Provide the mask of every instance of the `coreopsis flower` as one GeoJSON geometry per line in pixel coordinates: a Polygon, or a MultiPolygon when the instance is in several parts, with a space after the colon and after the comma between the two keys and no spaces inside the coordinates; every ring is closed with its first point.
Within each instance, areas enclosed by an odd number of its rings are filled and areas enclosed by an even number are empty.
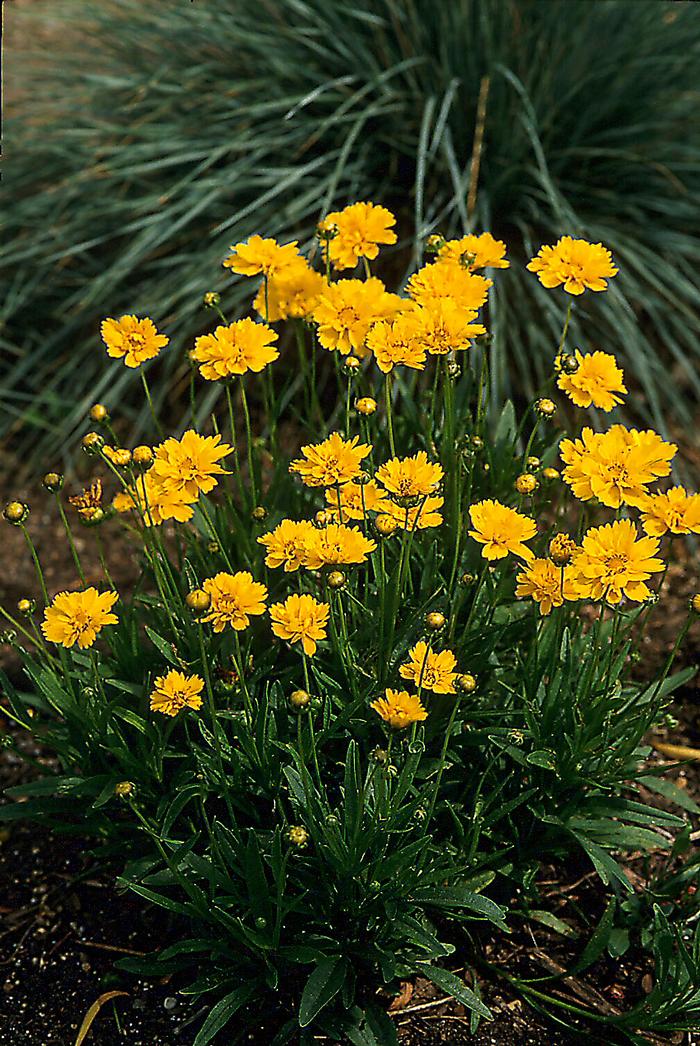
{"type": "Polygon", "coordinates": [[[359,564],[366,562],[368,554],[376,550],[376,543],[366,537],[358,527],[352,527],[339,523],[332,523],[321,529],[314,528],[314,533],[309,543],[306,565],[309,569],[318,569],[326,565],[359,564]]]}
{"type": "Polygon", "coordinates": [[[267,553],[265,561],[266,565],[274,569],[283,565],[285,572],[292,572],[306,565],[310,545],[314,538],[316,529],[310,521],[296,521],[287,519],[280,522],[274,530],[261,536],[256,540],[266,548],[267,553]]]}
{"type": "Polygon", "coordinates": [[[527,268],[536,274],[544,287],[553,288],[563,284],[565,291],[573,295],[581,295],[586,288],[595,291],[607,291],[607,279],[614,277],[619,270],[614,266],[610,251],[601,244],[592,244],[582,239],[576,239],[569,236],[562,236],[554,246],[543,246],[535,257],[528,263],[527,268]]]}
{"type": "Polygon", "coordinates": [[[246,276],[262,275],[267,278],[279,273],[297,262],[299,258],[297,240],[281,246],[274,238],[264,238],[255,233],[246,241],[238,243],[229,249],[233,252],[223,261],[223,266],[238,274],[246,276]]]}
{"type": "Polygon", "coordinates": [[[101,335],[110,357],[124,360],[125,365],[130,368],[136,368],[146,361],[157,356],[162,348],[170,342],[168,337],[158,333],[156,326],[150,318],[138,319],[135,315],[125,314],[118,319],[108,318],[101,322],[101,335]]]}
{"type": "Polygon", "coordinates": [[[68,501],[76,510],[82,521],[89,523],[95,521],[103,511],[102,505],[103,491],[102,481],[98,478],[87,488],[83,490],[81,494],[69,496],[68,501]]]}
{"type": "Polygon", "coordinates": [[[473,322],[477,319],[477,313],[463,308],[448,298],[435,298],[418,307],[414,314],[418,327],[417,340],[429,354],[445,355],[453,351],[467,350],[473,339],[486,333],[486,329],[482,324],[473,322]]]}
{"type": "Polygon", "coordinates": [[[242,571],[235,574],[222,572],[203,581],[202,588],[211,598],[210,610],[201,620],[205,622],[211,622],[214,632],[221,632],[229,625],[239,632],[250,625],[250,617],[265,613],[268,591],[265,585],[254,580],[250,572],[242,571]]]}
{"type": "Polygon", "coordinates": [[[397,295],[387,292],[382,282],[376,276],[366,280],[346,279],[327,285],[321,293],[313,310],[312,317],[317,326],[319,343],[330,351],[337,351],[346,356],[353,350],[359,355],[366,355],[365,342],[370,325],[381,320],[393,318],[404,305],[403,300],[397,295]]]}
{"type": "Polygon", "coordinates": [[[42,631],[46,639],[70,649],[76,642],[82,650],[91,646],[104,626],[118,624],[118,617],[110,611],[118,599],[118,593],[111,591],[100,593],[93,587],[89,587],[82,592],[60,592],[45,610],[42,631]]]}
{"type": "Polygon", "coordinates": [[[174,718],[183,708],[190,708],[195,711],[199,710],[202,705],[201,693],[204,687],[204,681],[196,674],[188,676],[177,670],[173,669],[163,676],[155,678],[154,688],[150,696],[150,709],[174,718]]]}
{"type": "Polygon", "coordinates": [[[337,488],[331,487],[326,489],[326,498],[330,511],[335,519],[342,521],[351,520],[364,520],[369,512],[386,512],[390,502],[384,491],[380,489],[373,479],[367,483],[362,484],[352,481],[341,486],[339,493],[337,488]]]}
{"type": "Polygon", "coordinates": [[[460,263],[472,271],[487,268],[508,268],[510,264],[505,257],[506,247],[505,243],[495,239],[491,233],[486,232],[479,235],[470,234],[460,238],[443,242],[438,252],[438,259],[445,261],[451,261],[460,263]]]}
{"type": "Polygon", "coordinates": [[[273,633],[280,638],[293,644],[301,641],[305,655],[311,656],[316,653],[317,642],[326,638],[326,627],[330,611],[329,604],[319,602],[309,594],[292,594],[282,603],[273,604],[270,609],[273,633]]]}
{"type": "Polygon", "coordinates": [[[363,459],[372,451],[369,445],[359,443],[359,437],[354,437],[350,440],[344,440],[339,434],[334,432],[327,439],[316,445],[308,445],[301,448],[303,457],[292,462],[289,470],[300,475],[305,485],[313,487],[318,486],[328,487],[349,482],[356,478],[360,472],[363,459]]]}
{"type": "Polygon", "coordinates": [[[330,260],[336,270],[353,269],[361,258],[372,260],[377,257],[380,245],[395,244],[398,238],[392,228],[396,222],[395,216],[386,208],[367,202],[358,202],[345,207],[342,211],[330,212],[320,225],[320,231],[330,228],[334,230],[334,236],[324,241],[330,260]]]}
{"type": "Polygon", "coordinates": [[[623,401],[621,395],[627,392],[624,382],[624,375],[612,355],[598,351],[591,354],[583,354],[576,349],[575,358],[579,366],[574,373],[560,372],[557,381],[558,387],[566,393],[575,405],[583,408],[593,406],[608,412],[623,401]]]}
{"type": "Polygon", "coordinates": [[[400,667],[399,671],[402,678],[413,681],[417,687],[441,694],[451,694],[456,692],[455,685],[457,660],[451,649],[438,652],[431,650],[426,641],[419,641],[409,652],[409,660],[400,667]]]}
{"type": "Polygon", "coordinates": [[[670,462],[677,450],[675,444],[665,442],[659,435],[651,430],[639,431],[615,424],[606,433],[595,433],[589,428],[584,428],[580,439],[564,439],[560,445],[561,456],[566,466],[562,476],[578,499],[586,501],[596,496],[605,506],[617,508],[622,504],[637,505],[647,494],[646,488],[649,483],[670,473],[670,462]]]}
{"type": "Polygon", "coordinates": [[[401,459],[396,457],[380,466],[376,473],[376,479],[394,496],[401,498],[423,497],[434,494],[443,478],[444,473],[441,464],[430,462],[425,451],[418,451],[415,455],[401,459]]]}
{"type": "Polygon", "coordinates": [[[175,489],[162,483],[153,471],[137,477],[135,486],[117,493],[112,502],[113,509],[121,514],[135,509],[140,516],[143,524],[147,527],[160,525],[171,518],[180,524],[189,521],[193,515],[193,505],[198,497],[189,495],[186,491],[175,489]]]}
{"type": "Polygon", "coordinates": [[[516,596],[530,597],[539,604],[540,613],[545,616],[549,615],[553,607],[560,607],[566,599],[577,598],[577,590],[572,581],[570,568],[558,566],[550,559],[535,558],[530,560],[517,575],[516,596]]]}
{"type": "Polygon", "coordinates": [[[313,269],[304,258],[299,257],[297,261],[291,264],[269,278],[266,289],[264,284],[260,286],[252,306],[267,323],[288,319],[304,319],[312,313],[320,294],[326,285],[324,277],[313,269]]]}
{"type": "Polygon", "coordinates": [[[425,720],[428,714],[418,697],[410,694],[406,691],[399,691],[388,688],[385,691],[385,697],[376,699],[370,705],[392,729],[403,729],[416,722],[425,720]]]}
{"type": "Polygon", "coordinates": [[[131,451],[127,448],[113,447],[106,443],[102,449],[103,455],[114,465],[118,467],[126,467],[131,463],[132,457],[131,451]]]}
{"type": "Polygon", "coordinates": [[[219,477],[228,474],[218,462],[234,449],[227,444],[221,442],[221,435],[204,437],[192,430],[187,430],[179,441],[173,437],[166,440],[155,450],[155,459],[149,477],[155,477],[167,490],[182,493],[193,500],[212,491],[217,484],[219,477]]]}
{"type": "Polygon", "coordinates": [[[366,346],[373,354],[380,370],[384,373],[390,373],[396,365],[401,365],[418,370],[425,369],[426,351],[416,338],[419,328],[419,323],[412,312],[408,311],[399,315],[392,321],[380,321],[371,326],[367,335],[366,346]]]}
{"type": "Polygon", "coordinates": [[[441,526],[444,521],[440,511],[445,503],[442,496],[423,496],[417,505],[404,506],[390,501],[384,511],[385,515],[393,519],[399,528],[410,531],[426,529],[441,526]]]}
{"type": "Polygon", "coordinates": [[[412,275],[408,282],[407,289],[409,296],[420,305],[427,306],[437,300],[448,299],[463,310],[474,313],[483,305],[486,300],[488,290],[492,285],[492,281],[471,272],[461,266],[448,261],[437,261],[425,266],[412,275]]]}
{"type": "Polygon", "coordinates": [[[574,540],[567,534],[563,533],[559,533],[554,535],[550,542],[548,551],[549,556],[553,563],[560,567],[568,565],[571,561],[575,553],[579,552],[579,547],[574,540]]]}
{"type": "Polygon", "coordinates": [[[700,533],[700,494],[687,494],[684,486],[675,486],[663,493],[652,494],[641,500],[639,506],[641,510],[641,524],[647,534],[658,537],[666,533],[679,534],[700,533]]]}
{"type": "Polygon", "coordinates": [[[598,600],[604,599],[613,604],[619,603],[623,595],[631,600],[641,602],[649,597],[650,591],[645,582],[654,574],[664,569],[663,561],[656,556],[659,550],[659,542],[653,537],[640,537],[632,520],[624,519],[590,529],[584,536],[581,548],[572,561],[570,570],[577,597],[598,600]]]}
{"type": "Polygon", "coordinates": [[[505,557],[510,553],[527,560],[533,559],[534,554],[524,543],[536,535],[536,524],[534,520],[495,500],[484,500],[470,507],[469,512],[473,528],[468,534],[484,546],[482,550],[483,557],[488,560],[497,560],[505,557]]]}
{"type": "Polygon", "coordinates": [[[258,373],[279,357],[279,350],[272,344],[278,340],[278,334],[264,323],[256,323],[248,317],[225,326],[217,326],[213,334],[202,335],[196,339],[191,358],[200,365],[199,370],[203,378],[214,381],[244,374],[250,371],[258,373]]]}

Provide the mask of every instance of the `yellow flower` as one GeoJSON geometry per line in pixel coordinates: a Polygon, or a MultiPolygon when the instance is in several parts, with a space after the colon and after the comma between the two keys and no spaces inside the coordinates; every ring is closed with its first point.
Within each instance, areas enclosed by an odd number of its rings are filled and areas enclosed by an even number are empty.
{"type": "Polygon", "coordinates": [[[431,650],[425,641],[419,641],[409,652],[409,660],[398,669],[402,678],[413,681],[417,687],[441,694],[451,694],[456,692],[455,684],[457,660],[453,652],[449,650],[438,652],[431,650]]]}
{"type": "Polygon", "coordinates": [[[700,494],[687,494],[683,486],[674,486],[664,493],[652,494],[640,502],[642,528],[651,536],[661,536],[668,532],[675,534],[700,533],[700,494]]]}
{"type": "Polygon", "coordinates": [[[326,488],[326,499],[333,516],[343,522],[347,520],[364,520],[369,512],[386,512],[390,503],[385,494],[377,485],[373,479],[369,483],[361,484],[352,481],[345,484],[340,488],[340,498],[336,487],[326,488]]]}
{"type": "Polygon", "coordinates": [[[104,455],[112,464],[118,467],[127,467],[131,462],[132,456],[131,451],[125,448],[113,447],[106,443],[101,450],[104,455]]]}
{"type": "Polygon", "coordinates": [[[442,480],[444,473],[441,465],[429,461],[425,451],[419,451],[414,456],[401,459],[396,456],[378,468],[375,478],[392,494],[400,498],[423,497],[434,493],[442,480]]]}
{"type": "Polygon", "coordinates": [[[162,348],[168,344],[169,337],[159,334],[151,318],[138,319],[135,315],[127,314],[118,320],[111,318],[105,319],[101,325],[101,335],[110,357],[118,359],[123,358],[126,366],[130,368],[136,368],[145,361],[157,356],[162,348]]]}
{"type": "Polygon", "coordinates": [[[419,323],[412,312],[404,312],[392,321],[381,321],[372,325],[368,332],[366,342],[367,348],[373,353],[379,369],[384,373],[390,373],[397,364],[420,370],[425,369],[426,349],[417,341],[416,336],[419,332],[419,323]]]}
{"type": "Polygon", "coordinates": [[[80,518],[86,522],[92,522],[103,511],[102,504],[103,489],[101,480],[97,479],[86,489],[79,495],[69,496],[68,501],[77,511],[80,518]]]}
{"type": "Polygon", "coordinates": [[[372,260],[377,257],[380,245],[396,243],[397,237],[391,228],[396,222],[395,216],[386,208],[367,202],[357,202],[346,207],[341,211],[329,213],[320,226],[321,231],[331,228],[336,232],[332,239],[326,240],[328,255],[335,269],[340,270],[354,268],[362,257],[372,260]]]}
{"type": "Polygon", "coordinates": [[[386,291],[383,282],[373,277],[366,280],[348,279],[327,285],[319,297],[311,316],[318,328],[318,338],[321,345],[330,351],[338,350],[342,355],[348,355],[352,349],[359,355],[366,355],[365,342],[370,325],[380,320],[393,318],[404,305],[401,298],[386,291]]]}
{"type": "Polygon", "coordinates": [[[479,235],[470,234],[458,239],[445,241],[438,252],[438,259],[445,261],[457,262],[466,266],[471,271],[487,268],[508,268],[510,264],[505,258],[506,246],[504,242],[495,239],[491,233],[486,232],[479,235]]]}
{"type": "Polygon", "coordinates": [[[204,687],[204,681],[197,675],[187,676],[181,672],[173,669],[164,676],[155,678],[154,688],[150,696],[150,709],[172,717],[176,716],[182,709],[188,707],[196,711],[200,709],[202,705],[201,691],[204,687]]]}
{"type": "Polygon", "coordinates": [[[443,507],[444,501],[443,497],[423,496],[418,504],[407,507],[389,501],[384,513],[395,521],[397,526],[407,531],[420,530],[440,526],[443,522],[443,518],[439,510],[443,507]]]}
{"type": "Polygon", "coordinates": [[[575,553],[579,552],[579,547],[573,539],[568,534],[562,533],[557,533],[552,538],[549,545],[548,554],[553,563],[560,567],[569,564],[575,553]]]}
{"type": "Polygon", "coordinates": [[[371,703],[372,707],[388,725],[394,729],[403,729],[416,722],[425,720],[428,714],[418,697],[410,694],[406,691],[399,691],[387,688],[384,698],[379,698],[371,703]]]}
{"type": "Polygon", "coordinates": [[[172,489],[159,480],[152,471],[137,478],[135,487],[117,493],[111,503],[116,512],[122,513],[132,510],[137,510],[145,527],[160,525],[170,518],[180,523],[189,521],[193,514],[192,504],[197,500],[196,496],[189,496],[186,491],[172,489]]]}
{"type": "Polygon", "coordinates": [[[558,566],[550,559],[535,558],[530,560],[517,576],[516,596],[530,597],[539,604],[540,613],[545,616],[550,614],[553,607],[560,607],[566,599],[577,598],[577,591],[572,582],[570,568],[558,566]]]}
{"type": "Polygon", "coordinates": [[[604,411],[610,411],[623,400],[619,393],[626,393],[623,371],[617,366],[615,358],[611,355],[600,351],[584,355],[577,350],[575,356],[579,368],[572,374],[560,372],[557,383],[559,388],[565,392],[575,405],[586,408],[592,405],[604,411]]]}
{"type": "Polygon", "coordinates": [[[536,535],[536,521],[494,500],[484,500],[470,507],[469,512],[472,524],[475,529],[469,531],[470,536],[483,545],[482,554],[486,560],[495,560],[506,557],[510,552],[527,560],[532,559],[534,554],[524,543],[536,535]]]}
{"type": "Polygon", "coordinates": [[[486,333],[486,329],[482,324],[474,322],[478,313],[464,309],[448,298],[436,298],[417,308],[414,315],[419,325],[417,340],[430,354],[445,355],[452,351],[467,350],[473,339],[486,333]]]}
{"type": "Polygon", "coordinates": [[[636,505],[647,495],[646,485],[658,478],[670,474],[670,462],[678,447],[665,441],[653,431],[629,430],[621,425],[614,425],[606,433],[595,433],[589,428],[584,428],[580,439],[562,441],[560,445],[561,456],[566,466],[562,476],[578,499],[586,501],[596,496],[607,507],[618,508],[622,503],[636,505]]]}
{"type": "Polygon", "coordinates": [[[663,561],[655,556],[659,549],[659,542],[651,537],[639,537],[634,525],[630,520],[625,519],[591,529],[584,536],[581,549],[572,560],[571,574],[578,597],[600,600],[604,599],[613,604],[619,603],[623,595],[634,601],[643,601],[649,597],[650,591],[645,583],[652,574],[664,570],[663,561]]]}
{"type": "Polygon", "coordinates": [[[211,598],[210,612],[201,619],[205,622],[211,622],[214,632],[222,632],[228,624],[237,631],[245,629],[250,623],[250,616],[261,615],[266,611],[265,601],[268,595],[268,591],[265,585],[255,581],[249,572],[244,571],[234,574],[222,572],[203,581],[202,588],[211,598]]]}
{"type": "Polygon", "coordinates": [[[300,257],[297,262],[291,264],[269,278],[266,293],[264,283],[259,289],[252,306],[267,323],[291,318],[296,319],[305,318],[311,314],[326,283],[322,275],[311,268],[306,260],[300,257]]]}
{"type": "Polygon", "coordinates": [[[42,632],[48,641],[70,648],[77,642],[79,647],[83,649],[91,646],[104,626],[118,623],[118,617],[110,611],[118,599],[118,594],[112,591],[101,593],[94,587],[89,587],[83,591],[70,593],[66,591],[59,593],[45,610],[42,632]]]}
{"type": "Polygon", "coordinates": [[[448,261],[438,261],[427,265],[412,275],[408,282],[407,289],[409,296],[420,305],[427,306],[440,299],[449,299],[456,305],[463,310],[475,313],[485,302],[488,290],[492,285],[492,281],[481,276],[471,273],[461,266],[448,261]]]}
{"type": "Polygon", "coordinates": [[[586,288],[595,291],[607,291],[607,279],[615,276],[619,270],[613,265],[611,252],[600,244],[591,244],[584,240],[564,236],[553,246],[543,246],[535,257],[528,263],[527,268],[536,273],[543,286],[547,288],[553,288],[563,284],[565,291],[573,295],[581,295],[586,288]]]}
{"type": "Polygon", "coordinates": [[[364,536],[358,527],[352,527],[337,523],[332,523],[321,529],[314,529],[314,534],[310,537],[306,565],[311,569],[318,569],[326,565],[359,564],[365,562],[368,554],[376,550],[376,543],[364,536]]]}
{"type": "Polygon", "coordinates": [[[357,435],[347,442],[337,433],[333,433],[320,444],[301,447],[303,456],[290,464],[290,471],[300,475],[306,486],[332,486],[348,482],[356,478],[361,470],[361,461],[372,451],[369,445],[359,443],[357,435]]]}
{"type": "Polygon", "coordinates": [[[256,234],[249,237],[247,241],[238,243],[230,248],[233,253],[224,260],[223,265],[238,274],[249,276],[261,274],[268,277],[279,273],[297,262],[299,257],[296,241],[281,246],[275,239],[262,237],[256,234]]]}
{"type": "Polygon", "coordinates": [[[155,450],[155,459],[149,477],[153,476],[169,491],[184,495],[192,500],[196,500],[201,493],[206,494],[212,491],[218,482],[218,477],[227,474],[218,462],[232,451],[232,447],[221,442],[220,435],[205,437],[200,435],[193,430],[187,430],[180,440],[170,437],[155,450]]]}
{"type": "Polygon", "coordinates": [[[282,603],[273,604],[270,609],[273,633],[280,638],[291,643],[301,642],[305,654],[311,656],[315,654],[317,647],[317,642],[326,638],[326,630],[330,609],[328,604],[319,602],[308,594],[292,594],[282,603]]]}
{"type": "Polygon", "coordinates": [[[248,317],[226,326],[218,326],[213,333],[201,336],[196,339],[192,359],[200,364],[200,373],[205,379],[213,381],[244,374],[250,371],[258,373],[279,357],[279,351],[271,344],[279,339],[277,333],[264,323],[256,323],[248,317]]]}
{"type": "Polygon", "coordinates": [[[261,536],[256,540],[268,550],[265,561],[267,566],[273,568],[284,567],[285,572],[292,572],[307,564],[309,547],[315,536],[315,528],[311,522],[305,521],[283,520],[273,531],[261,536]]]}

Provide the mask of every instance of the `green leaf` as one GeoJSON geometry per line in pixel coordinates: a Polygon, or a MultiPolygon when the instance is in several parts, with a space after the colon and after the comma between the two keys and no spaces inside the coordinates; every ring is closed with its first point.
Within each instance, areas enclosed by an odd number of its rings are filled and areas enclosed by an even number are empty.
{"type": "Polygon", "coordinates": [[[247,1002],[257,987],[257,982],[253,981],[243,985],[220,1000],[210,1011],[194,1041],[193,1046],[207,1046],[221,1029],[225,1027],[238,1010],[247,1002]]]}
{"type": "Polygon", "coordinates": [[[591,966],[603,953],[607,946],[612,931],[613,921],[617,906],[617,898],[612,895],[594,932],[587,943],[579,960],[572,972],[579,973],[591,966]]]}
{"type": "Polygon", "coordinates": [[[686,791],[678,787],[673,781],[663,778],[652,776],[642,776],[636,780],[641,784],[691,813],[700,815],[700,807],[686,791]]]}
{"type": "Polygon", "coordinates": [[[420,963],[417,968],[427,978],[453,998],[486,1019],[492,1019],[492,1013],[472,990],[467,987],[461,979],[454,974],[439,967],[434,967],[426,964],[420,963]]]}
{"type": "Polygon", "coordinates": [[[316,1017],[340,990],[345,979],[347,967],[347,961],[341,956],[329,956],[321,960],[312,972],[307,981],[303,991],[300,1003],[298,1019],[300,1027],[308,1027],[316,1017]]]}
{"type": "Polygon", "coordinates": [[[531,910],[527,912],[527,917],[534,920],[543,925],[568,938],[575,939],[579,936],[577,931],[570,925],[557,917],[554,913],[544,910],[531,910]]]}
{"type": "Polygon", "coordinates": [[[173,645],[159,635],[146,624],[145,629],[148,636],[167,662],[177,668],[182,669],[182,663],[173,649],[173,645]]]}

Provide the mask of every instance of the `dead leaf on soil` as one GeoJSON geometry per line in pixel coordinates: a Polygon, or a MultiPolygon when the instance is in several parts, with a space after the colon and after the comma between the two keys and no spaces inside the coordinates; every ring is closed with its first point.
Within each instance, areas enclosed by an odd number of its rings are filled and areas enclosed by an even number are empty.
{"type": "Polygon", "coordinates": [[[102,995],[91,1005],[84,1018],[80,1027],[74,1046],[82,1046],[98,1013],[104,1004],[114,998],[129,995],[124,991],[110,991],[102,995]]]}

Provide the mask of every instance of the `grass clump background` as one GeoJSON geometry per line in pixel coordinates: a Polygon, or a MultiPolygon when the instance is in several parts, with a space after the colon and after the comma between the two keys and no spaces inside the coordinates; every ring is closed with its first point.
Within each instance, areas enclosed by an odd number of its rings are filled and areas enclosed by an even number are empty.
{"type": "MultiPolygon", "coordinates": [[[[41,455],[60,429],[65,446],[96,398],[121,399],[133,375],[114,381],[101,367],[97,326],[107,310],[149,314],[172,335],[172,349],[188,349],[207,321],[197,304],[205,290],[221,289],[226,310],[235,311],[237,290],[218,264],[230,244],[255,230],[308,241],[323,213],[352,199],[372,198],[400,212],[402,227],[414,230],[395,255],[399,275],[417,263],[426,234],[487,228],[507,242],[511,257],[524,259],[565,232],[610,246],[623,274],[611,294],[578,305],[572,333],[618,356],[638,394],[630,404],[664,432],[668,418],[690,424],[700,383],[696,370],[700,329],[698,194],[700,179],[697,68],[700,46],[700,12],[693,4],[506,0],[355,0],[292,0],[138,3],[88,0],[50,8],[56,31],[50,47],[37,37],[36,53],[14,55],[15,101],[8,116],[3,259],[1,429],[41,455]],[[216,289],[206,282],[218,270],[216,289]]],[[[513,265],[491,301],[491,389],[495,404],[514,392],[530,395],[548,371],[562,319],[559,306],[513,265]]],[[[187,384],[184,353],[170,352],[164,368],[182,368],[183,383],[161,381],[156,397],[176,400],[187,384]]],[[[41,2],[24,15],[28,39],[47,15],[41,2]]]]}

